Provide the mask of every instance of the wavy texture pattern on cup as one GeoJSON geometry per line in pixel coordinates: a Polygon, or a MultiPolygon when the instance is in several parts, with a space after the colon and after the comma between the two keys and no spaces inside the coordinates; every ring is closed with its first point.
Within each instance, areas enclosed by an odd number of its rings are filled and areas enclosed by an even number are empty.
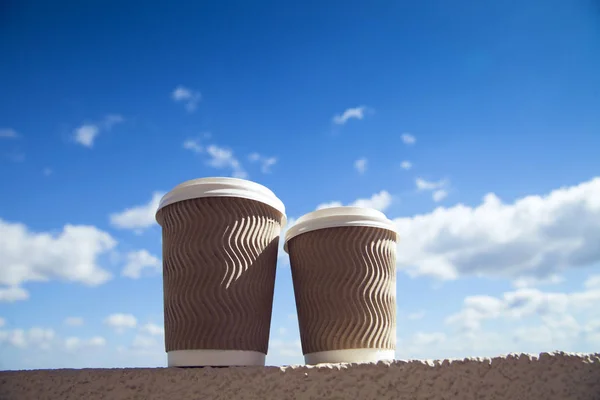
{"type": "Polygon", "coordinates": [[[303,352],[304,354],[335,350],[371,348],[395,350],[396,340],[396,233],[385,229],[369,227],[336,227],[307,232],[291,239],[288,244],[303,352]]]}
{"type": "Polygon", "coordinates": [[[159,210],[156,217],[163,229],[163,272],[165,339],[166,351],[196,349],[248,350],[267,353],[271,318],[279,236],[281,229],[282,214],[266,204],[249,199],[229,197],[207,197],[176,202],[159,210]]]}

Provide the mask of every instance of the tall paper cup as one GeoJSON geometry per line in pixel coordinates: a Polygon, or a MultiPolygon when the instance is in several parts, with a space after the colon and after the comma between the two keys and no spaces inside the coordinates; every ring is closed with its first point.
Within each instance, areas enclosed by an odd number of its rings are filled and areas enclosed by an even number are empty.
{"type": "Polygon", "coordinates": [[[264,365],[269,339],[279,236],[285,221],[285,209],[283,203],[267,188],[254,182],[231,178],[205,178],[183,182],[162,198],[155,218],[162,227],[163,249],[163,275],[165,342],[169,366],[209,366],[264,365]]]}
{"type": "Polygon", "coordinates": [[[396,342],[396,244],[398,240],[394,225],[384,214],[376,210],[356,207],[336,207],[315,211],[303,216],[287,231],[284,249],[289,252],[303,353],[307,364],[347,362],[374,362],[394,358],[396,342]]]}

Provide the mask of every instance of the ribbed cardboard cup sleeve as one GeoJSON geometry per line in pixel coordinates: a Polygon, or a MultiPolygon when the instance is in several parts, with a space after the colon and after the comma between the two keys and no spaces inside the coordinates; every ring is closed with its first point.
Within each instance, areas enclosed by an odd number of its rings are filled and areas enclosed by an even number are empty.
{"type": "Polygon", "coordinates": [[[157,219],[162,227],[163,247],[163,276],[165,343],[166,351],[211,349],[256,351],[266,354],[269,340],[279,237],[281,228],[282,213],[264,203],[243,198],[229,197],[204,197],[177,202],[166,206],[158,211],[157,219]]]}
{"type": "Polygon", "coordinates": [[[353,226],[321,229],[307,232],[290,239],[288,244],[303,354],[327,351],[369,348],[395,350],[396,341],[396,233],[385,229],[370,227],[357,227],[353,226]]]}

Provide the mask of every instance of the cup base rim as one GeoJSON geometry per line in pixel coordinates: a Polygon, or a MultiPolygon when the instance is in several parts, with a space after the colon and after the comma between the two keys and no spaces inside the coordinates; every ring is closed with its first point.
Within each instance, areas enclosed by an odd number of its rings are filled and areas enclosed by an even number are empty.
{"type": "Polygon", "coordinates": [[[310,353],[304,354],[305,364],[310,365],[329,363],[372,363],[380,361],[390,361],[395,359],[395,350],[374,348],[364,348],[360,349],[355,349],[333,350],[310,353]]]}
{"type": "Polygon", "coordinates": [[[196,349],[192,350],[175,350],[167,352],[168,367],[190,367],[213,366],[264,366],[266,355],[263,353],[255,351],[235,350],[203,349],[196,349]]]}

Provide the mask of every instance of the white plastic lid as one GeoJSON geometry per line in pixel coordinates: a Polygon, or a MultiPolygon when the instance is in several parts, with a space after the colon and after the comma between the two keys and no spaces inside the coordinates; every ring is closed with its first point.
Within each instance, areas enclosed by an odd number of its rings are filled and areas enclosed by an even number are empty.
{"type": "Polygon", "coordinates": [[[283,227],[286,222],[285,207],[282,201],[268,188],[255,182],[242,179],[225,177],[211,177],[190,180],[180,184],[162,197],[157,212],[162,208],[168,205],[178,202],[191,199],[207,197],[235,197],[248,199],[258,201],[270,206],[281,212],[283,216],[281,222],[283,227]]]}
{"type": "Polygon", "coordinates": [[[322,229],[337,227],[359,226],[380,228],[392,231],[396,234],[396,241],[398,241],[399,237],[394,223],[385,216],[382,212],[369,208],[346,206],[321,209],[311,212],[304,215],[297,220],[295,224],[288,229],[285,236],[284,250],[287,252],[287,243],[294,237],[307,232],[322,229]]]}

